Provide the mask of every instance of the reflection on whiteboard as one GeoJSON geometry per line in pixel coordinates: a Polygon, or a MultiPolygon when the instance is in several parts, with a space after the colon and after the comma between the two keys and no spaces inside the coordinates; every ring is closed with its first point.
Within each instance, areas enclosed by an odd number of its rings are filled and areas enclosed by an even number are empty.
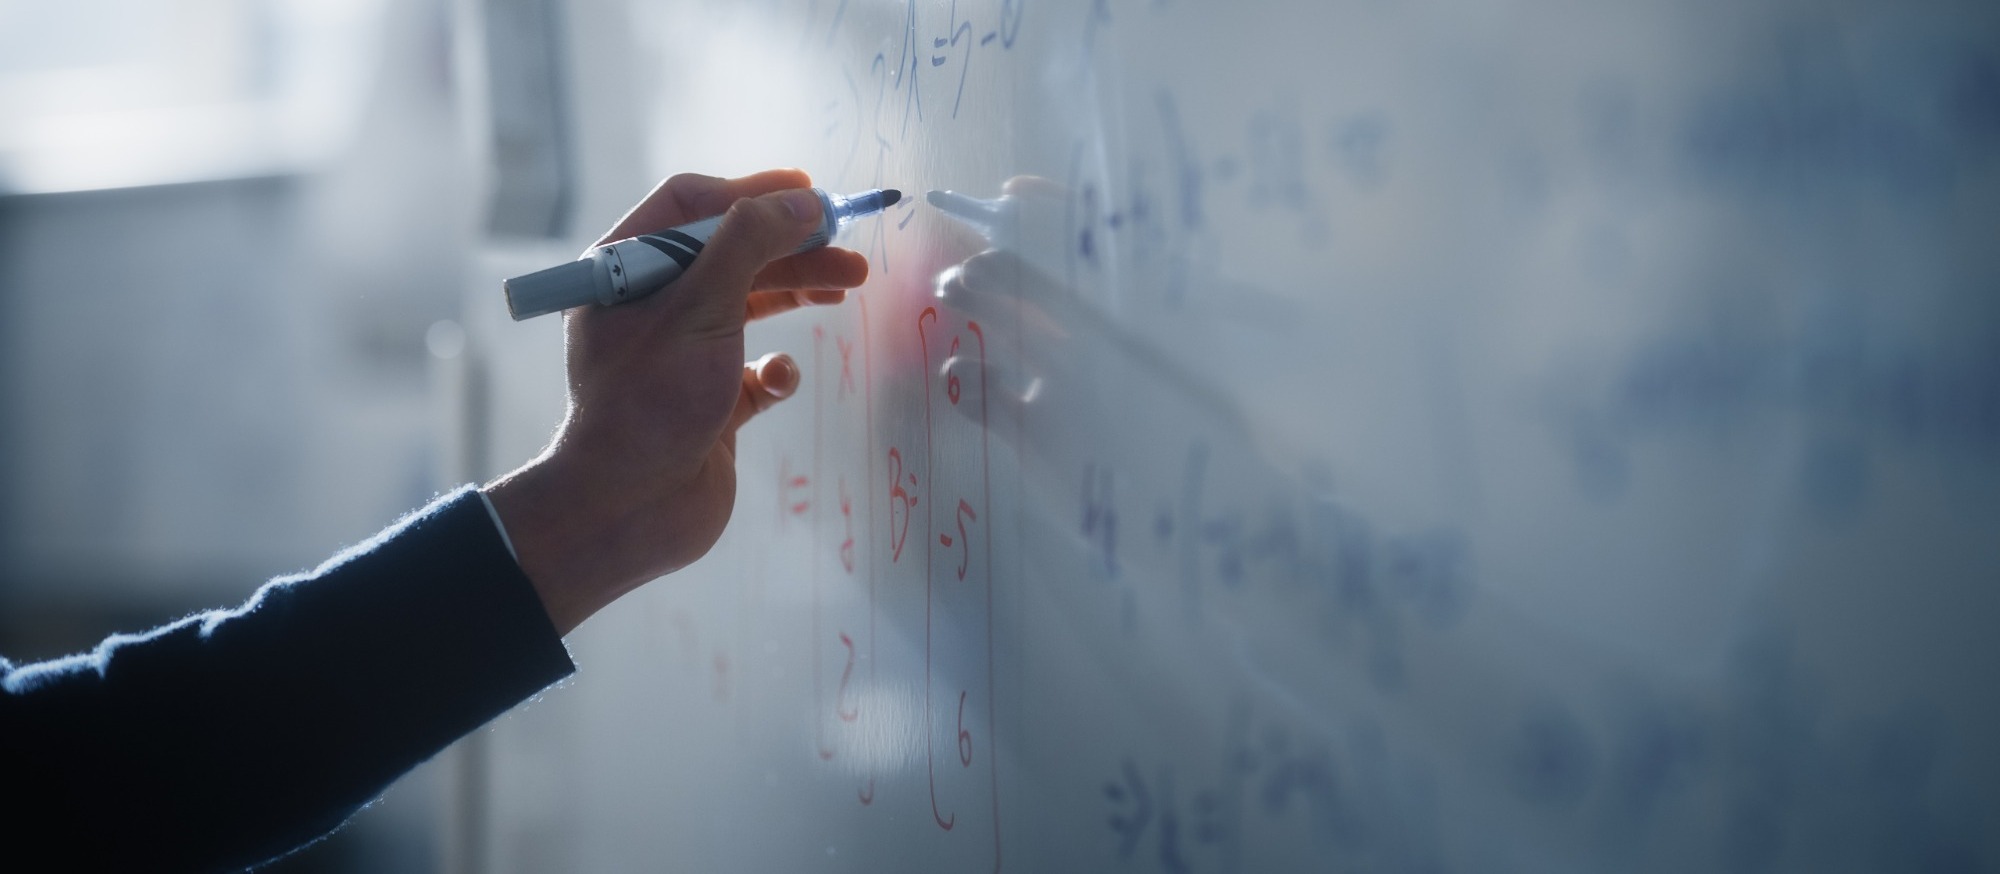
{"type": "Polygon", "coordinates": [[[912,196],[848,231],[874,275],[844,306],[752,328],[750,351],[790,350],[807,384],[744,433],[737,518],[712,556],[602,615],[574,638],[580,678],[498,730],[493,858],[506,870],[1655,871],[1987,870],[1999,862],[2000,710],[1989,679],[2000,603],[2000,265],[2000,53],[1989,13],[1952,7],[1684,4],[1459,6],[914,1],[634,4],[627,28],[580,27],[579,39],[634,40],[651,88],[646,171],[736,173],[797,164],[834,190],[897,186],[912,196]]]}

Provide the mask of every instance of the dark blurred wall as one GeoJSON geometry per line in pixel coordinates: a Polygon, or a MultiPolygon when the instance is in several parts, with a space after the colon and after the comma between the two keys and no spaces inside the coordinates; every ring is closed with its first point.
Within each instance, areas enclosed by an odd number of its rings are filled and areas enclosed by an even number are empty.
{"type": "Polygon", "coordinates": [[[0,198],[0,476],[8,484],[0,511],[0,603],[31,600],[229,603],[268,576],[304,569],[418,504],[437,489],[424,332],[437,319],[453,317],[469,230],[468,183],[452,99],[446,11],[439,2],[391,7],[374,99],[354,140],[333,163],[298,174],[123,190],[0,198]]]}
{"type": "MultiPolygon", "coordinates": [[[[448,3],[427,0],[386,6],[381,67],[356,137],[331,163],[292,174],[111,191],[0,197],[0,517],[0,652],[19,663],[85,649],[110,632],[143,629],[198,609],[236,604],[266,578],[305,569],[392,521],[440,490],[426,328],[456,315],[474,201],[454,96],[448,3]]],[[[366,813],[346,837],[295,863],[297,870],[429,870],[434,794],[421,777],[366,813]]]]}

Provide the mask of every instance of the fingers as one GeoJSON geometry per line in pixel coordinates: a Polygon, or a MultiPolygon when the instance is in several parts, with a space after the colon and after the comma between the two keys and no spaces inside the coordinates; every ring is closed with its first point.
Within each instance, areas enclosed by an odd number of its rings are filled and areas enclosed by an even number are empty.
{"type": "Polygon", "coordinates": [[[758,273],[746,305],[746,319],[753,321],[806,306],[839,304],[846,299],[846,289],[865,283],[868,271],[868,260],[858,253],[843,249],[816,249],[775,260],[758,273]]]}
{"type": "Polygon", "coordinates": [[[868,259],[858,252],[837,248],[821,248],[778,259],[768,264],[757,275],[753,288],[758,291],[773,291],[777,290],[853,288],[866,282],[869,271],[868,259]]]}
{"type": "Polygon", "coordinates": [[[1060,200],[1067,196],[1067,191],[1061,184],[1045,177],[1030,175],[1016,175],[1004,181],[1001,190],[1003,196],[1013,196],[1027,198],[1041,198],[1060,200]]]}
{"type": "Polygon", "coordinates": [[[724,213],[734,201],[746,197],[754,197],[777,191],[811,186],[810,177],[804,171],[796,169],[776,169],[731,179],[695,174],[680,174],[663,181],[592,246],[641,234],[653,232],[724,213]]]}
{"type": "Polygon", "coordinates": [[[790,356],[779,353],[772,353],[743,366],[739,398],[724,434],[731,435],[754,416],[793,394],[798,388],[801,378],[799,368],[790,356]]]}
{"type": "Polygon", "coordinates": [[[792,189],[737,200],[729,207],[716,231],[679,283],[699,291],[687,297],[686,328],[698,336],[722,336],[740,332],[747,315],[746,300],[759,274],[772,262],[790,253],[820,224],[821,202],[810,190],[792,189]]]}
{"type": "Polygon", "coordinates": [[[800,289],[788,291],[752,292],[746,304],[746,320],[755,321],[806,306],[821,305],[835,305],[845,301],[847,293],[845,289],[800,289]]]}
{"type": "Polygon", "coordinates": [[[995,323],[1019,322],[1024,332],[1042,342],[1066,340],[1071,332],[1062,319],[1054,315],[1076,308],[1075,295],[1060,288],[1056,283],[1015,253],[1004,250],[989,250],[940,272],[935,287],[935,296],[958,311],[978,320],[995,323]]]}

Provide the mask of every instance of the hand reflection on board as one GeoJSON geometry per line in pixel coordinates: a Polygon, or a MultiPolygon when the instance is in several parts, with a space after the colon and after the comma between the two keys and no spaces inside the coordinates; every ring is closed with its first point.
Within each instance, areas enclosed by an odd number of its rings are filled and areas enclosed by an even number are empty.
{"type": "MultiPolygon", "coordinates": [[[[1172,344],[1151,313],[1115,309],[1116,293],[1098,273],[1066,283],[1061,257],[1063,189],[1047,180],[1016,176],[991,202],[955,195],[926,198],[957,219],[968,257],[939,272],[933,291],[944,309],[987,326],[995,342],[984,360],[962,354],[945,359],[936,378],[985,388],[984,426],[1019,452],[1027,505],[1042,509],[1025,517],[1043,543],[1067,543],[1093,572],[1107,579],[1171,581],[1185,616],[1201,617],[1208,592],[1263,583],[1292,596],[1323,599],[1292,614],[1362,639],[1367,677],[1380,689],[1403,684],[1402,639],[1409,623],[1448,628],[1464,616],[1473,579],[1469,545],[1462,531],[1449,525],[1398,525],[1374,518],[1335,490],[1329,470],[1271,440],[1227,386],[1241,385],[1214,373],[1215,349],[1172,344]]],[[[981,405],[954,407],[979,422],[981,405]]],[[[1264,345],[1285,343],[1285,334],[1272,334],[1264,345]]]]}
{"type": "Polygon", "coordinates": [[[940,302],[969,318],[990,325],[1018,326],[1021,338],[1013,350],[1002,349],[984,365],[959,355],[944,362],[944,377],[985,380],[991,391],[990,427],[1005,440],[1058,470],[1070,469],[1048,441],[1025,440],[1021,430],[1030,413],[1044,422],[1085,422],[1115,413],[1136,394],[1161,392],[1199,411],[1208,423],[1248,439],[1243,411],[1225,391],[1116,321],[1097,301],[1106,299],[1106,289],[1079,288],[1063,281],[1064,213],[1069,200],[1063,187],[1043,177],[1016,176],[1003,183],[999,199],[984,200],[949,191],[930,191],[926,200],[957,221],[948,224],[964,239],[963,248],[978,253],[939,272],[934,291],[940,302]]]}

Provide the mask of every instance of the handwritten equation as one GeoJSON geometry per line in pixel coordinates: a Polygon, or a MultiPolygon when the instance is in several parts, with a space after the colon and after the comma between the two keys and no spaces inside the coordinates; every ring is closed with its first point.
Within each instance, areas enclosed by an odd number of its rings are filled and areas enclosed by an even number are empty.
{"type": "MultiPolygon", "coordinates": [[[[987,353],[982,326],[933,306],[880,322],[866,298],[813,324],[809,379],[812,434],[804,452],[783,448],[776,465],[779,543],[809,541],[814,745],[819,760],[853,770],[845,759],[879,760],[882,735],[914,730],[923,765],[923,803],[934,828],[999,866],[1001,839],[993,685],[993,538],[988,439],[982,425],[987,392],[978,365],[987,353]],[[922,591],[922,675],[908,678],[885,678],[877,647],[885,593],[922,591]],[[908,679],[919,683],[922,698],[914,727],[904,712],[878,712],[883,690],[908,679]],[[894,379],[876,371],[877,342],[893,349],[914,348],[921,369],[894,379]],[[877,429],[876,403],[907,405],[924,412],[915,429],[877,429]],[[877,331],[897,335],[878,342],[877,331]]],[[[883,802],[880,775],[863,774],[851,791],[854,802],[868,808],[883,802]]]]}

